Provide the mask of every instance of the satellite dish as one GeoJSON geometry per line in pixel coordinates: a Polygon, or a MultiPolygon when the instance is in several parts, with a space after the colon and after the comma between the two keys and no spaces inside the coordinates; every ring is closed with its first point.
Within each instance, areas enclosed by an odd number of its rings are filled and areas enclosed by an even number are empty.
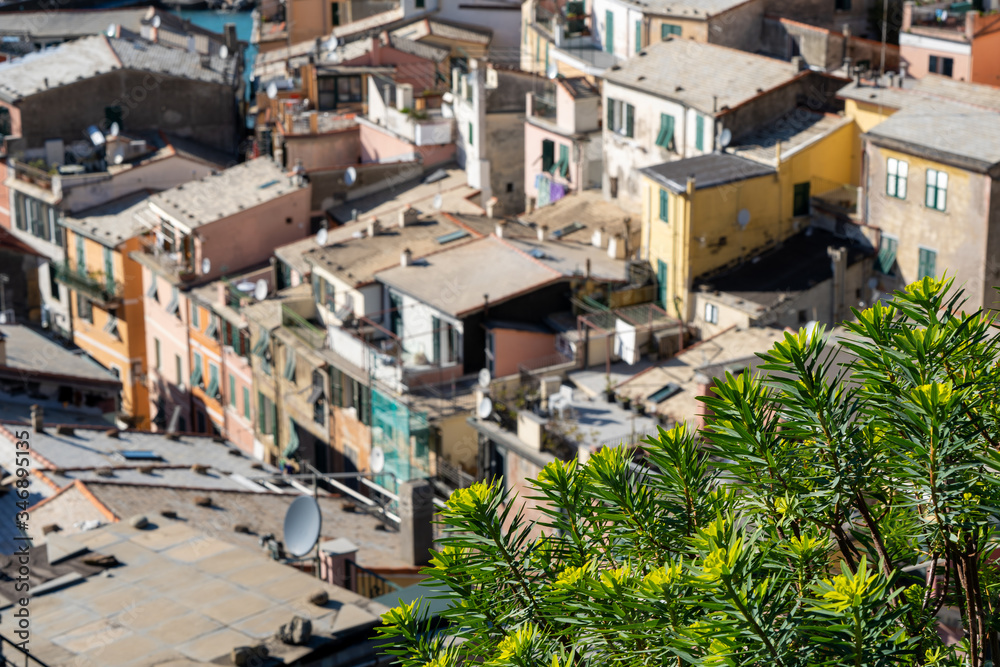
{"type": "Polygon", "coordinates": [[[484,389],[489,388],[492,378],[489,369],[484,368],[478,373],[478,378],[479,386],[484,389]]]}
{"type": "Polygon", "coordinates": [[[554,62],[549,64],[546,71],[546,75],[548,79],[552,80],[557,78],[559,73],[556,65],[554,62]]]}
{"type": "Polygon", "coordinates": [[[344,179],[345,183],[349,186],[353,185],[356,181],[357,177],[357,170],[353,167],[348,167],[344,175],[344,179]]]}
{"type": "Polygon", "coordinates": [[[98,127],[94,125],[88,126],[87,132],[91,141],[95,147],[99,147],[105,145],[105,139],[104,135],[98,127]]]}
{"type": "Polygon", "coordinates": [[[324,228],[318,231],[316,238],[317,243],[321,246],[325,246],[328,240],[328,230],[324,228]]]}
{"type": "Polygon", "coordinates": [[[229,55],[229,50],[227,46],[226,45],[222,45],[219,50],[219,56],[223,59],[227,59],[229,55]]]}
{"type": "Polygon", "coordinates": [[[278,93],[277,85],[273,82],[270,82],[266,88],[266,93],[269,99],[275,99],[278,93]]]}
{"type": "Polygon", "coordinates": [[[7,322],[7,317],[6,313],[0,313],[0,324],[6,324],[7,322]]]}
{"type": "Polygon", "coordinates": [[[114,164],[118,165],[123,163],[124,159],[124,156],[120,153],[116,153],[114,156],[113,160],[114,164]]]}
{"type": "Polygon", "coordinates": [[[727,128],[722,130],[720,137],[720,145],[724,148],[729,146],[732,140],[732,132],[727,128]]]}
{"type": "Polygon", "coordinates": [[[160,17],[161,16],[158,15],[154,16],[151,22],[153,27],[155,28],[159,28],[160,27],[162,22],[160,17]]]}
{"type": "Polygon", "coordinates": [[[246,281],[242,281],[236,285],[236,289],[241,292],[245,294],[250,294],[254,292],[255,286],[254,282],[246,281]]]}
{"type": "Polygon", "coordinates": [[[384,470],[385,462],[385,455],[383,449],[380,447],[376,446],[372,448],[370,456],[370,468],[372,473],[379,474],[384,470]]]}
{"type": "Polygon", "coordinates": [[[299,496],[289,507],[284,518],[284,540],[287,551],[295,557],[301,557],[307,555],[313,548],[319,539],[322,521],[320,509],[316,499],[311,496],[299,496]]]}
{"type": "Polygon", "coordinates": [[[433,206],[435,210],[440,210],[443,205],[443,196],[439,193],[434,196],[433,202],[433,206]]]}
{"type": "Polygon", "coordinates": [[[115,37],[117,33],[117,25],[114,23],[110,23],[106,31],[106,35],[109,37],[115,37]]]}
{"type": "Polygon", "coordinates": [[[741,227],[746,227],[749,223],[751,219],[751,215],[748,209],[743,209],[739,210],[737,221],[741,227]]]}
{"type": "Polygon", "coordinates": [[[205,274],[209,273],[211,269],[211,263],[210,259],[206,257],[202,261],[201,265],[202,273],[205,274]]]}
{"type": "Polygon", "coordinates": [[[487,419],[492,415],[493,409],[493,401],[488,397],[483,397],[478,406],[477,411],[478,417],[483,420],[487,419]]]}
{"type": "Polygon", "coordinates": [[[324,44],[324,48],[328,51],[332,51],[336,49],[339,45],[339,39],[335,36],[331,36],[324,44]]]}
{"type": "Polygon", "coordinates": [[[113,122],[109,128],[109,132],[110,136],[115,137],[119,136],[120,131],[120,127],[117,122],[113,122]]]}
{"type": "Polygon", "coordinates": [[[256,282],[254,289],[254,297],[259,301],[264,300],[267,296],[268,291],[268,287],[267,282],[263,279],[261,279],[256,282]]]}

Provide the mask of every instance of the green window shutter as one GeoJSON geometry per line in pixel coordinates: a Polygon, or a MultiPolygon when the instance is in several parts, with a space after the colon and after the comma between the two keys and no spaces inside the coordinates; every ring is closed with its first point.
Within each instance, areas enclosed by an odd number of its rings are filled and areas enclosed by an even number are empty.
{"type": "Polygon", "coordinates": [[[881,273],[888,275],[892,275],[892,270],[896,260],[898,244],[897,240],[891,237],[883,236],[880,243],[880,247],[877,259],[877,266],[881,273]]]}
{"type": "Polygon", "coordinates": [[[114,276],[113,254],[111,248],[103,248],[104,260],[104,270],[106,281],[107,290],[113,293],[115,281],[114,276]]]}
{"type": "Polygon", "coordinates": [[[612,11],[608,10],[606,12],[605,39],[605,51],[609,53],[614,53],[614,15],[612,11]]]}
{"type": "Polygon", "coordinates": [[[215,397],[219,390],[219,371],[218,366],[209,362],[210,379],[205,393],[210,397],[215,397]]]}
{"type": "Polygon", "coordinates": [[[667,24],[661,24],[661,40],[666,40],[670,36],[675,35],[679,36],[681,33],[681,28],[679,25],[667,24]]]}
{"type": "Polygon", "coordinates": [[[468,142],[470,146],[474,146],[474,130],[473,125],[470,121],[468,124],[468,142]]]}
{"type": "Polygon", "coordinates": [[[704,151],[704,118],[700,115],[696,115],[696,129],[695,146],[698,151],[704,151]]]}
{"type": "Polygon", "coordinates": [[[236,389],[235,378],[232,374],[229,377],[229,383],[230,405],[235,408],[237,404],[236,389]]]}
{"type": "Polygon", "coordinates": [[[338,407],[343,407],[343,397],[342,374],[340,370],[335,368],[331,368],[330,376],[331,382],[331,397],[332,405],[338,407]]]}
{"type": "Polygon", "coordinates": [[[810,182],[805,182],[794,185],[793,194],[793,216],[804,216],[809,214],[810,208],[809,204],[810,192],[810,182]]]}
{"type": "Polygon", "coordinates": [[[614,122],[614,110],[615,100],[610,97],[606,99],[607,110],[606,108],[607,120],[607,125],[606,129],[610,131],[615,131],[614,122]]]}
{"type": "Polygon", "coordinates": [[[194,363],[194,368],[192,372],[190,385],[193,387],[198,386],[201,382],[203,376],[202,361],[201,356],[195,353],[193,357],[194,363]]]}
{"type": "Polygon", "coordinates": [[[637,53],[641,50],[642,46],[642,25],[641,21],[636,21],[635,26],[635,52],[637,53]]]}
{"type": "Polygon", "coordinates": [[[251,418],[250,397],[249,389],[245,386],[243,389],[243,395],[244,417],[249,420],[251,418]]]}
{"type": "Polygon", "coordinates": [[[290,347],[286,347],[286,365],[284,371],[284,378],[292,382],[295,382],[296,376],[296,354],[294,349],[290,347]]]}
{"type": "Polygon", "coordinates": [[[190,305],[191,313],[191,325],[196,329],[200,329],[199,314],[199,309],[197,305],[192,301],[190,305]]]}
{"type": "Polygon", "coordinates": [[[440,365],[441,363],[441,333],[440,328],[441,324],[440,320],[436,316],[432,316],[432,345],[433,363],[440,365]]]}
{"type": "Polygon", "coordinates": [[[560,177],[566,178],[568,173],[569,157],[569,147],[566,145],[560,145],[559,170],[560,177]]]}
{"type": "Polygon", "coordinates": [[[667,283],[667,264],[661,260],[657,260],[657,279],[659,306],[666,307],[667,283]]]}
{"type": "Polygon", "coordinates": [[[669,198],[667,190],[661,188],[659,191],[659,219],[664,222],[669,222],[669,198]]]}
{"type": "Polygon", "coordinates": [[[936,276],[936,252],[932,250],[921,248],[919,252],[918,279],[922,279],[928,276],[932,278],[936,276]]]}
{"type": "Polygon", "coordinates": [[[84,238],[78,235],[76,238],[77,264],[77,269],[78,273],[85,274],[86,272],[86,264],[84,242],[84,238]]]}
{"type": "Polygon", "coordinates": [[[547,74],[549,66],[550,60],[550,49],[551,43],[546,40],[545,49],[545,70],[547,74]]]}
{"type": "Polygon", "coordinates": [[[634,137],[634,108],[631,104],[626,104],[626,122],[625,135],[628,137],[634,137]]]}
{"type": "Polygon", "coordinates": [[[661,114],[661,121],[660,130],[656,142],[657,145],[665,149],[672,150],[674,141],[674,129],[675,121],[673,116],[666,114],[661,114]]]}
{"type": "Polygon", "coordinates": [[[266,408],[264,395],[260,392],[258,392],[258,422],[260,433],[267,433],[266,426],[266,413],[265,408],[266,408]]]}
{"type": "Polygon", "coordinates": [[[553,141],[549,140],[543,140],[542,145],[542,171],[549,172],[553,169],[555,145],[553,141]]]}

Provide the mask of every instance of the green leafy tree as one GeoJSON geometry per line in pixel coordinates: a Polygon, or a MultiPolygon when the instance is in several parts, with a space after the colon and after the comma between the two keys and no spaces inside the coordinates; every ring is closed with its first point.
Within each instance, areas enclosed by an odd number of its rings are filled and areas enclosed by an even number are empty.
{"type": "Polygon", "coordinates": [[[525,522],[520,499],[505,494],[499,484],[480,484],[455,492],[440,516],[445,536],[427,571],[455,601],[442,626],[429,620],[418,601],[386,613],[381,633],[400,665],[581,666],[777,665],[782,666],[982,665],[1000,653],[997,642],[1000,572],[994,562],[1000,478],[997,429],[1000,341],[991,314],[962,312],[962,297],[949,282],[927,278],[856,316],[839,341],[821,331],[791,333],[762,356],[761,374],[726,375],[705,400],[707,425],[699,434],[680,426],[646,441],[641,466],[626,448],[604,448],[582,465],[573,460],[550,463],[534,482],[534,501],[547,517],[541,527],[525,522]],[[965,635],[959,645],[945,646],[939,637],[937,615],[945,607],[959,610],[965,635]]]}

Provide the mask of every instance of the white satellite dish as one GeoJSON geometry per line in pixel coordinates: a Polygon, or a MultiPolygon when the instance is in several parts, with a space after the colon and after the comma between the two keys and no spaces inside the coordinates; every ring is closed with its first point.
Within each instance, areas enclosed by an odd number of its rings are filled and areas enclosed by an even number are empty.
{"type": "Polygon", "coordinates": [[[492,414],[493,410],[493,401],[488,397],[483,396],[479,404],[477,410],[477,414],[479,418],[484,420],[489,418],[492,414]]]}
{"type": "Polygon", "coordinates": [[[749,223],[751,219],[751,215],[748,209],[743,208],[739,211],[737,220],[739,225],[742,227],[746,227],[749,223]]]}
{"type": "Polygon", "coordinates": [[[6,313],[0,313],[0,324],[6,324],[7,322],[7,317],[6,313]]]}
{"type": "Polygon", "coordinates": [[[120,153],[116,153],[114,156],[113,160],[114,164],[118,165],[122,164],[124,160],[124,156],[120,153]]]}
{"type": "Polygon", "coordinates": [[[117,122],[113,122],[109,128],[109,132],[110,136],[115,137],[119,136],[120,132],[120,127],[117,122]]]}
{"type": "Polygon", "coordinates": [[[722,130],[720,137],[720,145],[724,148],[729,146],[732,140],[732,132],[727,128],[722,130]]]}
{"type": "Polygon", "coordinates": [[[289,507],[284,518],[284,539],[286,550],[295,557],[301,557],[307,555],[317,543],[320,535],[322,520],[320,509],[316,499],[311,496],[299,496],[289,507]]]}
{"type": "Polygon", "coordinates": [[[104,135],[98,127],[94,125],[88,127],[87,132],[91,141],[95,147],[103,146],[105,143],[105,139],[104,135]]]}
{"type": "Polygon", "coordinates": [[[160,17],[161,16],[158,15],[154,16],[151,22],[153,27],[155,28],[159,28],[160,27],[162,22],[160,17]]]}
{"type": "Polygon", "coordinates": [[[370,456],[370,468],[372,473],[379,474],[384,470],[385,464],[385,455],[383,449],[380,447],[376,446],[372,448],[370,456]]]}
{"type": "Polygon", "coordinates": [[[259,301],[264,300],[267,296],[268,291],[268,287],[267,282],[263,279],[261,279],[256,282],[254,289],[254,297],[259,301]]]}
{"type": "Polygon", "coordinates": [[[434,196],[433,202],[433,206],[435,210],[441,210],[443,203],[443,196],[439,193],[434,196]]]}
{"type": "Polygon", "coordinates": [[[554,62],[549,64],[546,71],[546,75],[548,79],[553,80],[557,78],[559,73],[557,65],[554,62]]]}
{"type": "Polygon", "coordinates": [[[117,25],[114,23],[110,23],[106,31],[106,35],[109,37],[115,37],[117,33],[117,25]]]}
{"type": "Polygon", "coordinates": [[[479,386],[484,389],[489,388],[492,378],[490,372],[487,368],[482,368],[478,375],[479,386]]]}
{"type": "Polygon", "coordinates": [[[328,51],[332,51],[336,49],[339,45],[339,39],[335,36],[331,36],[324,44],[324,48],[328,51]]]}
{"type": "Polygon", "coordinates": [[[229,50],[227,46],[226,45],[222,45],[219,50],[219,56],[223,59],[227,59],[229,55],[229,50]]]}
{"type": "Polygon", "coordinates": [[[325,246],[328,240],[328,229],[322,228],[317,232],[316,239],[317,243],[321,246],[325,246]]]}
{"type": "Polygon", "coordinates": [[[349,168],[345,171],[344,178],[345,183],[349,186],[353,185],[356,181],[357,177],[357,170],[353,167],[347,167],[349,168]]]}
{"type": "Polygon", "coordinates": [[[211,263],[210,259],[206,257],[207,258],[203,258],[201,265],[202,273],[207,274],[211,271],[211,263]]]}
{"type": "Polygon", "coordinates": [[[266,93],[269,99],[274,99],[277,97],[278,91],[277,86],[274,82],[270,82],[266,88],[266,93]]]}
{"type": "Polygon", "coordinates": [[[255,283],[245,280],[240,282],[236,285],[236,289],[244,294],[249,294],[253,293],[255,288],[255,283]]]}

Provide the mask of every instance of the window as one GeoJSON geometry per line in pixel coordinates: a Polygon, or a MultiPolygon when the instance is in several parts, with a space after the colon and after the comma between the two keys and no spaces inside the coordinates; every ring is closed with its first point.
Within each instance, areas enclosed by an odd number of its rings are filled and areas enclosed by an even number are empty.
{"type": "Polygon", "coordinates": [[[113,251],[109,248],[103,248],[104,270],[106,282],[106,289],[110,292],[114,292],[115,281],[114,274],[113,251]]]}
{"type": "Polygon", "coordinates": [[[946,208],[946,203],[948,179],[948,173],[928,168],[926,178],[926,184],[925,203],[928,208],[933,208],[943,212],[946,208]]]}
{"type": "Polygon", "coordinates": [[[641,50],[642,46],[642,23],[638,19],[635,23],[635,52],[637,53],[641,50]]]}
{"type": "Polygon", "coordinates": [[[63,236],[63,227],[59,224],[57,211],[52,207],[47,206],[48,214],[53,231],[53,242],[57,245],[62,246],[64,241],[63,236]]]}
{"type": "Polygon", "coordinates": [[[605,17],[605,51],[609,53],[614,53],[614,15],[612,11],[608,10],[605,17]]]}
{"type": "Polygon", "coordinates": [[[559,147],[559,160],[555,166],[555,170],[562,178],[567,178],[568,174],[569,158],[569,146],[561,144],[559,147]]]}
{"type": "Polygon", "coordinates": [[[666,40],[668,37],[676,35],[676,36],[680,36],[682,31],[681,26],[672,24],[661,24],[661,40],[666,40]]]}
{"type": "Polygon", "coordinates": [[[932,278],[936,276],[936,251],[924,248],[920,248],[918,262],[918,278],[930,277],[932,278]]]}
{"type": "Polygon", "coordinates": [[[547,139],[542,141],[542,171],[547,172],[552,171],[554,163],[555,145],[553,141],[547,139]]]}
{"type": "Polygon", "coordinates": [[[793,196],[793,216],[804,216],[809,215],[810,209],[810,182],[799,183],[794,185],[793,196]]]}
{"type": "Polygon", "coordinates": [[[209,362],[209,383],[206,392],[207,396],[214,398],[219,394],[219,368],[216,364],[209,362]]]}
{"type": "MultiPolygon", "coordinates": [[[[332,2],[331,5],[331,23],[332,27],[336,27],[340,25],[340,2],[332,2]]],[[[417,0],[418,4],[417,6],[419,7],[422,0],[417,0]]]]}
{"type": "Polygon", "coordinates": [[[155,358],[155,364],[154,368],[158,371],[161,369],[161,342],[159,338],[154,338],[155,358]]]}
{"type": "Polygon", "coordinates": [[[250,395],[248,387],[243,387],[243,399],[244,417],[249,420],[251,418],[250,395]]]}
{"type": "Polygon", "coordinates": [[[50,294],[53,299],[57,300],[61,300],[60,286],[56,278],[57,272],[54,263],[50,262],[49,265],[50,294]]]}
{"type": "Polygon", "coordinates": [[[84,239],[79,234],[76,238],[76,269],[78,274],[84,275],[86,272],[86,261],[84,239]]]}
{"type": "Polygon", "coordinates": [[[695,141],[695,146],[697,150],[704,151],[704,117],[700,115],[696,115],[695,134],[696,132],[695,141]]]}
{"type": "Polygon", "coordinates": [[[79,317],[83,320],[93,325],[93,306],[91,301],[78,292],[77,293],[77,312],[79,317]]]}
{"type": "Polygon", "coordinates": [[[191,325],[196,329],[200,329],[200,321],[199,308],[196,304],[192,302],[190,307],[191,313],[191,325]]]}
{"type": "Polygon", "coordinates": [[[944,76],[951,77],[953,74],[954,59],[950,58],[931,55],[929,58],[929,72],[940,74],[944,76]]]}
{"type": "Polygon", "coordinates": [[[177,286],[172,286],[171,298],[166,307],[166,312],[171,315],[175,315],[180,319],[179,302],[179,292],[177,286]]]}
{"type": "Polygon", "coordinates": [[[660,128],[656,141],[656,145],[671,151],[675,150],[674,143],[675,121],[673,116],[666,114],[660,114],[661,119],[660,128]]]}
{"type": "Polygon", "coordinates": [[[235,408],[237,404],[236,385],[235,380],[235,376],[231,375],[229,377],[229,402],[231,407],[235,408]]]}
{"type": "Polygon", "coordinates": [[[343,104],[361,102],[363,98],[361,77],[357,75],[352,76],[326,76],[317,78],[318,106],[320,110],[332,110],[337,108],[338,104],[343,104]]]}
{"type": "Polygon", "coordinates": [[[906,199],[907,189],[908,163],[894,158],[888,158],[887,163],[887,173],[886,194],[900,199],[906,199]]]}
{"type": "Polygon", "coordinates": [[[415,7],[418,9],[424,9],[425,7],[425,0],[415,0],[415,7]]]}
{"type": "Polygon", "coordinates": [[[208,314],[209,322],[205,332],[206,337],[217,339],[219,329],[218,316],[211,312],[208,314]]]}
{"type": "Polygon", "coordinates": [[[474,129],[473,125],[470,121],[468,124],[468,142],[470,146],[474,146],[474,129]]]}
{"type": "Polygon", "coordinates": [[[896,238],[883,234],[881,238],[879,250],[876,263],[879,271],[886,275],[893,275],[893,270],[896,260],[898,245],[898,241],[896,238]]]}
{"type": "Polygon", "coordinates": [[[395,293],[390,293],[390,331],[397,336],[402,337],[403,330],[402,313],[403,301],[401,296],[395,293]]]}
{"type": "Polygon", "coordinates": [[[658,294],[659,306],[666,308],[667,286],[667,277],[668,265],[661,260],[657,260],[657,276],[658,294]]]}
{"type": "Polygon", "coordinates": [[[182,378],[183,377],[182,370],[182,364],[180,355],[175,355],[175,372],[176,382],[179,386],[183,385],[182,378]]]}
{"type": "Polygon", "coordinates": [[[668,210],[669,206],[669,196],[667,190],[660,188],[659,191],[659,219],[664,222],[669,222],[669,214],[668,210]]]}
{"type": "Polygon", "coordinates": [[[296,380],[296,369],[297,365],[296,358],[296,354],[294,349],[290,347],[286,347],[286,363],[283,375],[285,379],[294,383],[296,380]]]}
{"type": "Polygon", "coordinates": [[[201,355],[194,353],[193,356],[194,367],[192,372],[190,384],[192,388],[196,386],[201,386],[203,378],[202,360],[201,355]]]}
{"type": "Polygon", "coordinates": [[[21,192],[15,192],[14,200],[16,223],[17,228],[23,231],[27,231],[26,212],[25,214],[26,204],[26,198],[21,192]]]}
{"type": "Polygon", "coordinates": [[[835,0],[835,11],[851,11],[851,0],[835,0]]]}
{"type": "Polygon", "coordinates": [[[200,411],[196,411],[196,428],[197,432],[202,433],[206,432],[206,424],[204,412],[200,411]]]}
{"type": "Polygon", "coordinates": [[[705,310],[705,322],[712,324],[718,324],[718,315],[719,313],[717,305],[710,303],[706,303],[705,310]]]}
{"type": "Polygon", "coordinates": [[[634,133],[634,106],[608,97],[607,103],[608,109],[607,114],[608,126],[610,130],[627,137],[633,137],[634,133]]]}
{"type": "Polygon", "coordinates": [[[159,302],[158,291],[158,280],[156,274],[151,274],[151,284],[149,289],[146,293],[146,296],[152,298],[158,302],[159,302]]]}

